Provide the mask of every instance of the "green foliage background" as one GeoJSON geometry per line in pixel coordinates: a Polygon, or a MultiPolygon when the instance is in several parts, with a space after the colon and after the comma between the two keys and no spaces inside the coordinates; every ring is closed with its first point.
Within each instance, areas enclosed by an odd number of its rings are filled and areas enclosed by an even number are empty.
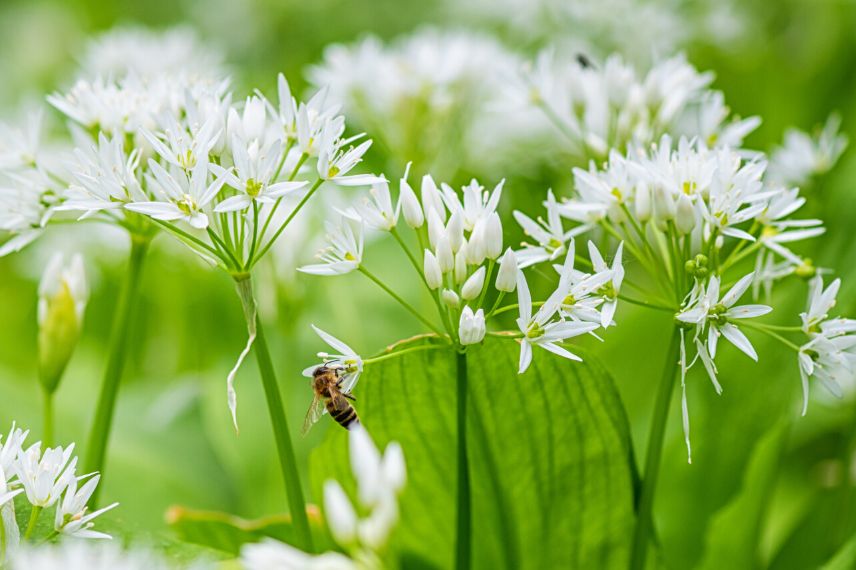
{"type": "MultiPolygon", "coordinates": [[[[856,501],[851,470],[856,436],[856,403],[814,399],[807,417],[799,418],[799,383],[795,359],[760,337],[753,337],[762,360],[756,365],[725,346],[720,367],[724,393],[718,397],[701,376],[693,376],[689,387],[695,462],[688,466],[680,430],[680,411],[674,401],[655,514],[665,565],[676,568],[815,568],[839,553],[829,567],[853,561],[856,501]]],[[[226,407],[225,376],[246,337],[241,312],[228,277],[209,270],[160,237],[147,264],[134,349],[119,404],[104,496],[123,504],[113,517],[134,528],[164,533],[164,513],[174,503],[252,518],[279,513],[284,505],[260,383],[249,360],[238,381],[241,434],[234,434],[226,407]]],[[[206,40],[222,45],[234,69],[238,92],[257,86],[269,92],[280,69],[299,87],[305,66],[319,60],[324,44],[353,40],[368,32],[391,38],[425,23],[449,21],[436,3],[387,0],[246,1],[166,1],[4,0],[0,5],[0,97],[7,114],[14,114],[19,101],[66,85],[85,37],[120,23],[138,23],[157,27],[183,23],[196,27],[206,40]]],[[[748,29],[734,46],[688,45],[688,57],[698,68],[716,70],[716,86],[739,115],[761,114],[763,126],[748,141],[748,147],[766,149],[777,142],[788,125],[809,129],[837,109],[852,140],[856,140],[856,3],[851,1],[755,0],[743,3],[750,16],[748,29]]],[[[258,285],[289,415],[294,425],[307,408],[311,393],[299,373],[321,346],[308,327],[311,322],[348,341],[364,355],[420,330],[419,324],[354,275],[327,280],[304,276],[276,282],[269,267],[258,285]]],[[[48,253],[44,246],[0,261],[0,427],[15,419],[39,436],[40,400],[36,376],[35,284],[48,253]]],[[[669,319],[623,304],[604,344],[586,341],[587,349],[612,374],[629,419],[629,430],[637,449],[642,449],[669,332],[669,319]]],[[[82,340],[57,395],[57,424],[61,441],[83,441],[92,413],[124,256],[120,248],[105,246],[87,261],[93,287],[82,340]]],[[[816,264],[836,268],[844,283],[838,306],[842,313],[856,314],[856,243],[851,230],[856,222],[856,152],[847,151],[836,169],[809,189],[811,212],[827,221],[828,233],[813,243],[816,264]]],[[[514,181],[514,172],[495,172],[488,184],[510,176],[509,192],[518,204],[563,183],[548,177],[514,181]]],[[[397,408],[381,406],[377,373],[359,388],[367,394],[363,415],[396,418],[397,408]]],[[[589,434],[582,443],[566,433],[569,444],[602,445],[601,453],[623,454],[627,433],[589,434]]],[[[800,311],[805,287],[792,283],[783,287],[775,312],[782,320],[800,311]]],[[[337,433],[312,462],[310,496],[317,501],[322,477],[332,468],[323,457],[342,435],[337,433]]],[[[415,533],[430,522],[405,502],[403,532],[415,533]]],[[[302,461],[325,438],[324,425],[296,444],[302,461]]],[[[502,385],[477,405],[506,410],[509,386],[502,385]]],[[[389,243],[370,245],[369,259],[400,255],[389,243]]],[[[556,381],[578,390],[577,373],[563,364],[556,381]]],[[[524,525],[544,515],[534,504],[529,512],[513,511],[524,525]]],[[[383,370],[390,383],[403,382],[404,370],[383,370]]],[[[538,535],[520,534],[519,548],[531,548],[538,535]]],[[[388,424],[379,429],[382,442],[399,435],[388,424]]],[[[376,272],[393,277],[398,263],[390,263],[376,272]]],[[[558,367],[539,353],[536,362],[539,367],[558,367]]],[[[492,513],[476,510],[486,524],[496,522],[492,513]]],[[[451,394],[419,394],[439,402],[451,394]]],[[[421,295],[414,278],[410,298],[421,295]]],[[[301,251],[297,257],[308,260],[315,251],[301,251]]]]}

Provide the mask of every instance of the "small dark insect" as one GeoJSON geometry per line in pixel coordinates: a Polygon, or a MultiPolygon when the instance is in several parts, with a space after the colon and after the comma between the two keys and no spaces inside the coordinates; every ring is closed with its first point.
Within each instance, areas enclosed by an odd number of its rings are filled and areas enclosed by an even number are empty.
{"type": "Polygon", "coordinates": [[[339,375],[343,367],[329,363],[320,366],[313,371],[312,385],[314,396],[313,401],[308,411],[301,431],[305,435],[309,430],[321,417],[326,410],[334,420],[348,430],[359,425],[359,418],[356,411],[349,401],[356,401],[350,393],[342,391],[342,379],[339,375]]]}
{"type": "Polygon", "coordinates": [[[577,61],[580,66],[585,69],[595,69],[596,67],[594,63],[583,53],[579,52],[581,53],[577,53],[576,58],[577,61]]]}

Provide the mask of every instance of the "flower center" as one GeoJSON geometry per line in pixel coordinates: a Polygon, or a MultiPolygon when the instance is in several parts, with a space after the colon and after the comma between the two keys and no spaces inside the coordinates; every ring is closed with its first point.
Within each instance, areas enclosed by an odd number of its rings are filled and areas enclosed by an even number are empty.
{"type": "Polygon", "coordinates": [[[528,327],[526,333],[526,338],[533,339],[539,338],[545,334],[544,330],[537,322],[533,321],[528,327]]]}
{"type": "Polygon", "coordinates": [[[249,178],[246,183],[246,191],[247,195],[253,198],[257,197],[260,193],[262,189],[263,185],[259,182],[252,178],[249,178]]]}
{"type": "Polygon", "coordinates": [[[193,197],[188,194],[184,194],[181,199],[177,200],[175,203],[176,205],[183,214],[188,215],[195,211],[198,207],[193,197]]]}

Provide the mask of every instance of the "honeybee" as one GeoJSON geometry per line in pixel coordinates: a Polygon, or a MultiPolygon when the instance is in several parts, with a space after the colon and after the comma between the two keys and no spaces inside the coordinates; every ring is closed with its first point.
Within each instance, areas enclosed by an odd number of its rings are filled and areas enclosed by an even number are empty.
{"type": "Polygon", "coordinates": [[[315,368],[312,374],[312,386],[314,394],[313,401],[307,413],[302,430],[303,436],[318,421],[326,410],[334,420],[348,430],[360,424],[359,418],[356,411],[349,401],[355,401],[354,397],[348,392],[343,390],[342,384],[343,380],[340,376],[341,371],[345,368],[340,365],[329,362],[315,368]]]}

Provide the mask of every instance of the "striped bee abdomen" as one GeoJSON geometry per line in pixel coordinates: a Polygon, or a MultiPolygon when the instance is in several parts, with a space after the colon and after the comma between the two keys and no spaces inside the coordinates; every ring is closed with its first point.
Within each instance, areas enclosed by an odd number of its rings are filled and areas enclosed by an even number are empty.
{"type": "Polygon", "coordinates": [[[359,419],[356,411],[352,405],[343,398],[339,399],[332,399],[327,402],[326,406],[329,413],[334,420],[346,429],[351,429],[359,424],[359,419]]]}

